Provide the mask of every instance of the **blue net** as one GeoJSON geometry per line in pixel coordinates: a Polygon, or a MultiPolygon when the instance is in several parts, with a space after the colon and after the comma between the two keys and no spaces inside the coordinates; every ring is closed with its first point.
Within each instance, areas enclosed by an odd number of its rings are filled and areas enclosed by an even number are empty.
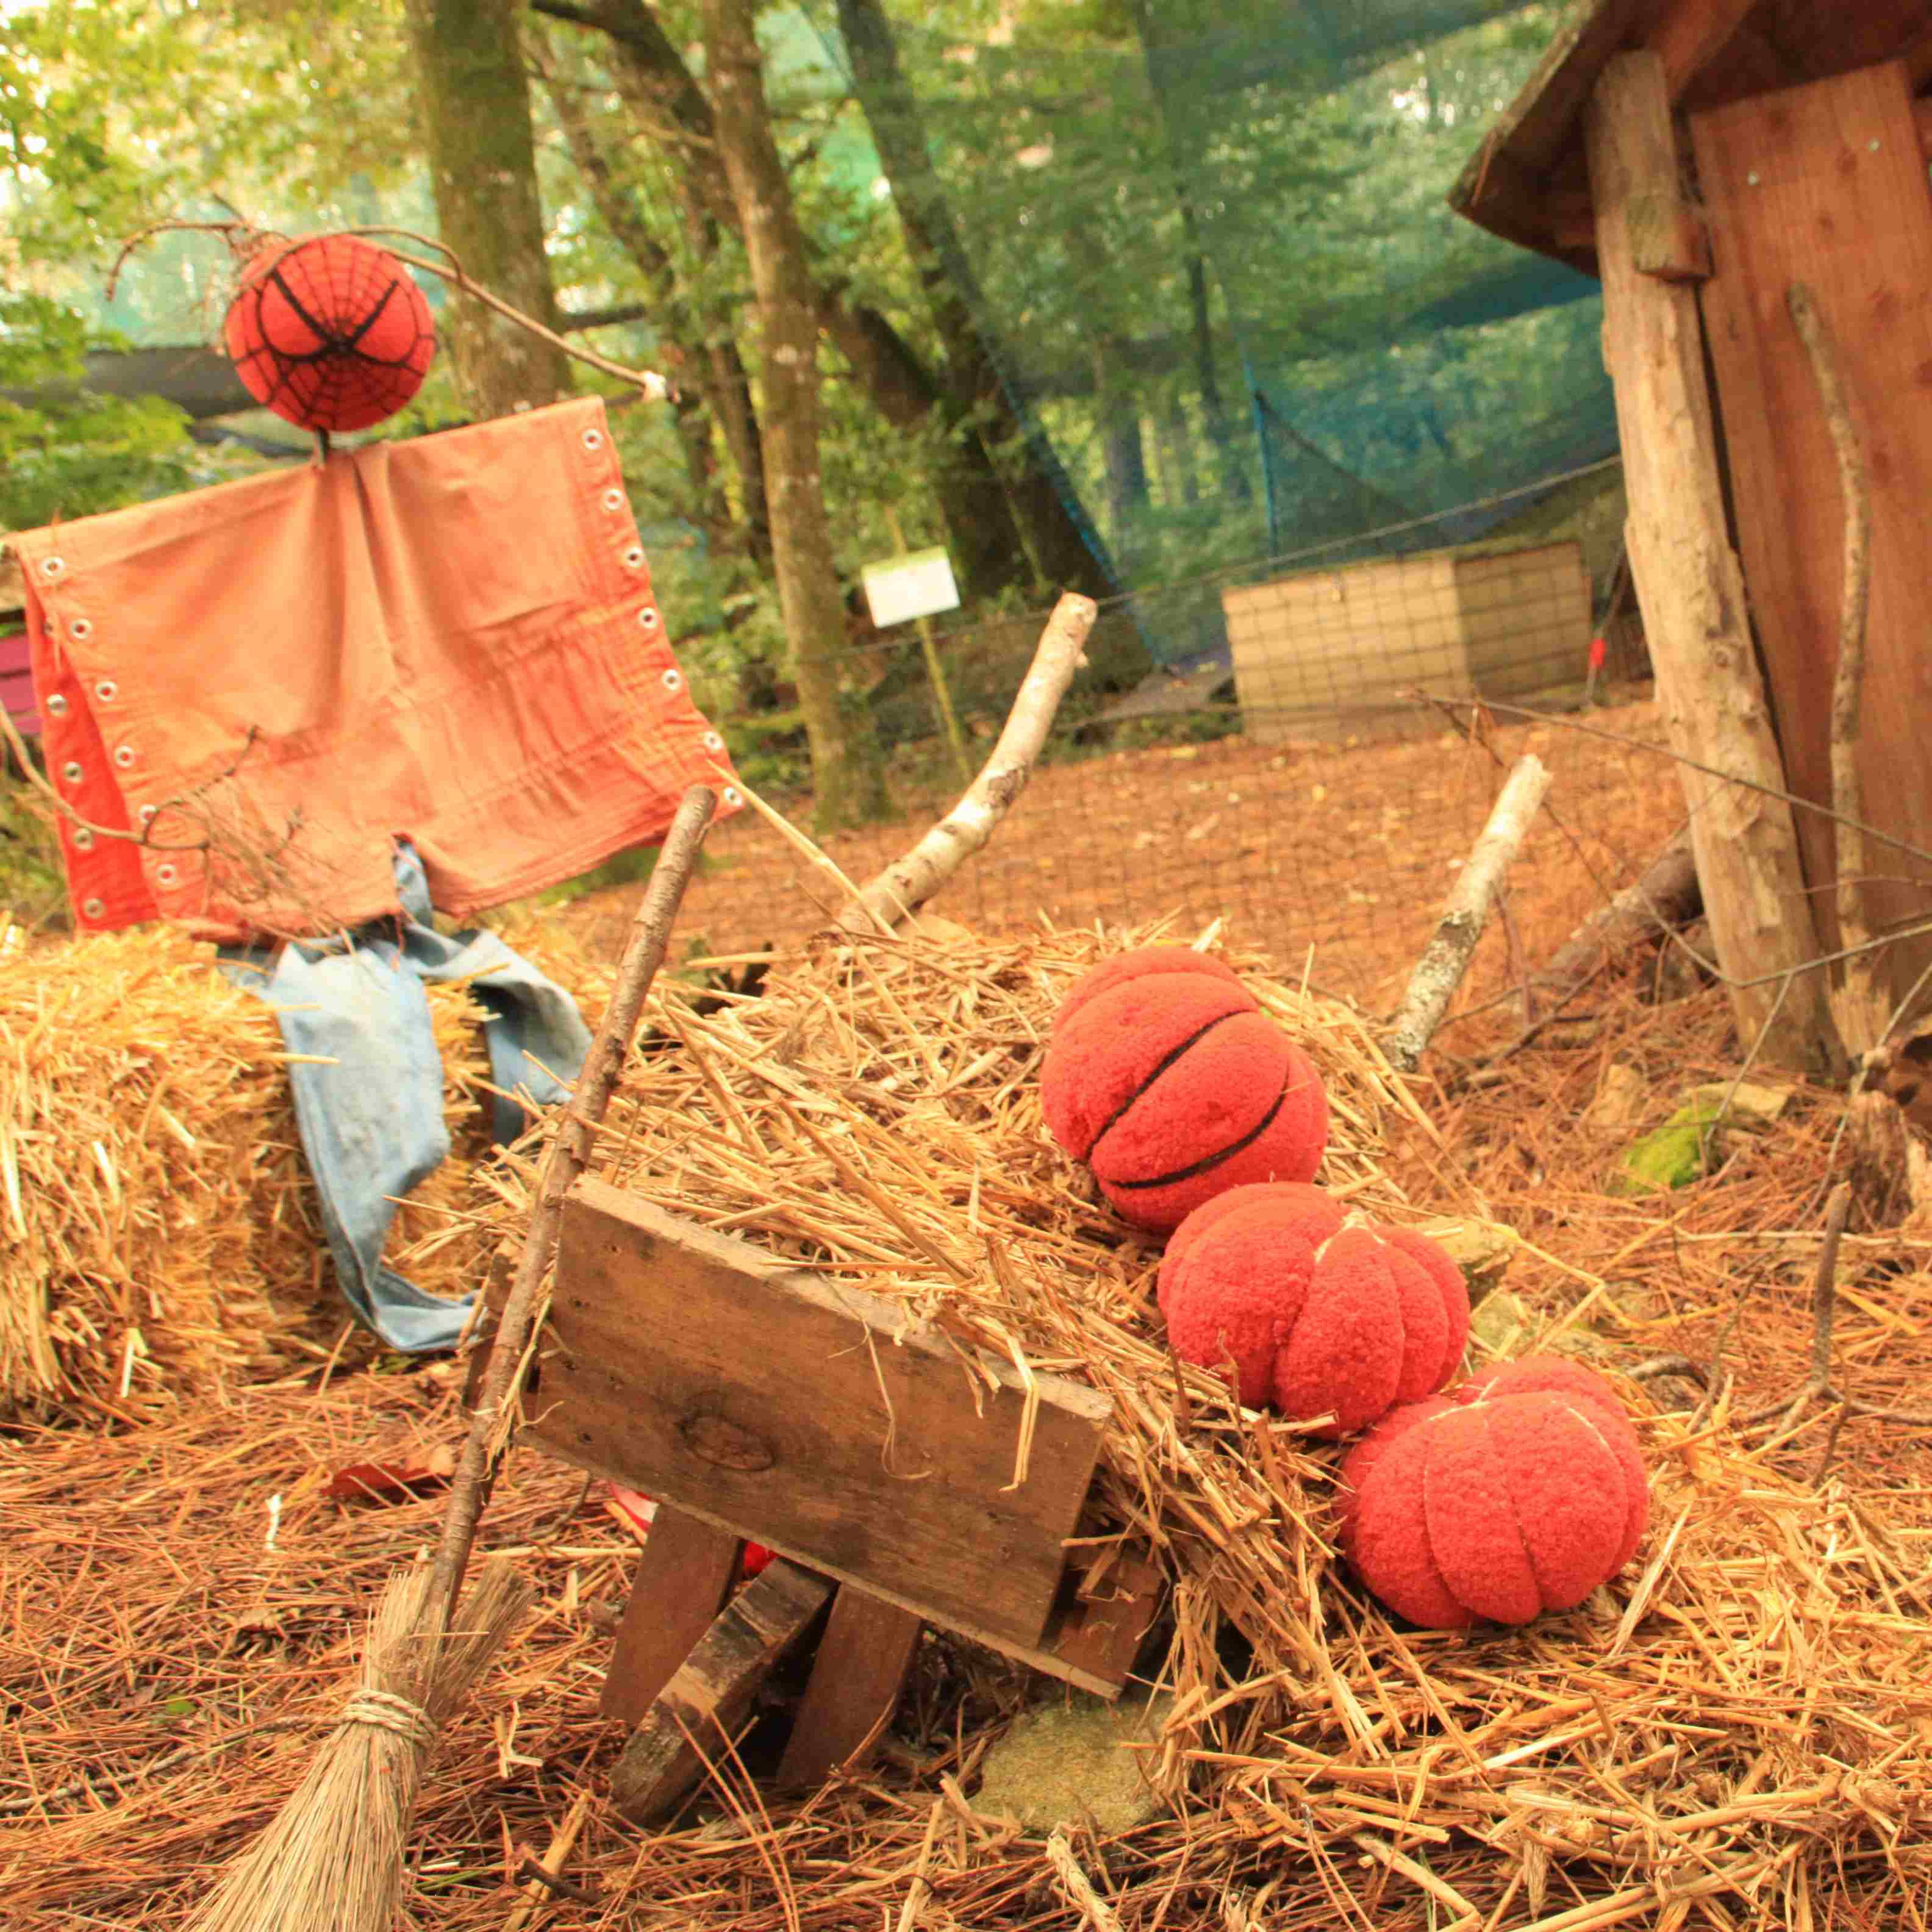
{"type": "MultiPolygon", "coordinates": [[[[1612,454],[1617,436],[1594,281],[1494,239],[1451,214],[1444,196],[1473,149],[1546,46],[1562,9],[1476,0],[1311,0],[1288,6],[1207,0],[1107,0],[1029,15],[1002,43],[947,38],[902,4],[890,22],[927,169],[891,185],[929,229],[1024,428],[1024,457],[1049,474],[1162,662],[1184,662],[1223,647],[1219,588],[1228,576],[1292,555],[1340,563],[1474,542],[1522,509],[1528,489],[1612,454]]],[[[827,26],[826,44],[845,67],[874,124],[894,109],[887,89],[827,26]]]]}

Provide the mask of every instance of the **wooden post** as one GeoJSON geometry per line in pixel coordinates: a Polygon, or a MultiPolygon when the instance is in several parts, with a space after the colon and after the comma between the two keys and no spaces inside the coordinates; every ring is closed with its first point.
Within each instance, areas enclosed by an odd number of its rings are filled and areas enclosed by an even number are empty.
{"type": "MultiPolygon", "coordinates": [[[[938,653],[929,616],[922,616],[915,620],[929,684],[953,761],[961,778],[970,780],[972,767],[943,664],[938,653]]],[[[903,556],[909,553],[896,511],[888,504],[885,511],[888,526],[898,553],[903,556]]]]}
{"type": "MultiPolygon", "coordinates": [[[[1641,272],[1637,247],[1657,230],[1664,199],[1682,199],[1664,66],[1654,51],[1619,55],[1605,67],[1587,110],[1586,134],[1605,304],[1604,351],[1615,387],[1629,506],[1628,544],[1671,746],[1680,756],[1755,784],[1784,788],[1784,776],[1751,638],[1742,569],[1730,545],[1719,476],[1696,296],[1692,287],[1641,272]]],[[[1718,961],[1726,976],[1740,980],[1784,972],[1793,976],[1786,992],[1777,981],[1731,989],[1741,1038],[1774,1063],[1824,1066],[1836,1058],[1820,971],[1805,969],[1820,950],[1799,859],[1792,809],[1779,799],[1680,764],[1698,870],[1718,961]]]]}

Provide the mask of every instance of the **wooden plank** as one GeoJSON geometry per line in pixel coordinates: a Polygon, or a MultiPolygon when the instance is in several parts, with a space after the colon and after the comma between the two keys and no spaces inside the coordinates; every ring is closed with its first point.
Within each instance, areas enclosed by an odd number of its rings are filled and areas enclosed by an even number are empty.
{"type": "Polygon", "coordinates": [[[794,1790],[817,1786],[837,1770],[859,1766],[890,1719],[910,1669],[924,1624],[917,1616],[847,1586],[836,1598],[778,1771],[779,1787],[794,1790]]]}
{"type": "MultiPolygon", "coordinates": [[[[1729,542],[1696,296],[1688,288],[1640,274],[1631,250],[1630,206],[1672,184],[1678,166],[1661,62],[1654,52],[1636,52],[1610,62],[1591,102],[1586,128],[1604,290],[1606,358],[1613,378],[1628,500],[1628,544],[1671,746],[1685,759],[1762,785],[1782,786],[1783,773],[1750,632],[1742,571],[1729,542]]],[[[1790,970],[1796,975],[1780,1004],[1778,984],[1734,987],[1730,998],[1740,1034],[1776,1064],[1817,1064],[1829,1036],[1820,976],[1797,972],[1817,951],[1790,807],[1763,792],[1716,782],[1688,763],[1679,764],[1714,946],[1726,974],[1741,980],[1790,970]]]]}
{"type": "Polygon", "coordinates": [[[992,1388],[974,1384],[950,1342],[922,1327],[902,1332],[902,1308],[781,1265],[752,1244],[689,1226],[608,1184],[587,1178],[574,1188],[565,1209],[554,1296],[526,1433],[550,1450],[952,1628],[1022,1651],[1038,1647],[1098,1458],[1106,1398],[1054,1377],[1036,1376],[1038,1402],[1025,1482],[1013,1486],[1015,1457],[1027,1400],[1011,1366],[986,1360],[992,1388]]]}
{"type": "Polygon", "coordinates": [[[635,1726],[704,1635],[727,1601],[742,1565],[743,1539],[660,1503],[640,1554],[600,1700],[601,1714],[635,1726]]]}
{"type": "Polygon", "coordinates": [[[1166,1589],[1165,1577],[1158,1566],[1142,1554],[1113,1554],[1112,1559],[1096,1565],[1077,1585],[1054,1634],[1057,1653],[1109,1682],[1124,1684],[1142,1640],[1157,1613],[1166,1589]]]}
{"type": "Polygon", "coordinates": [[[1662,64],[1667,96],[1673,104],[1680,99],[1692,82],[1728,45],[1756,3],[1756,0],[1678,0],[1651,30],[1646,44],[1658,53],[1662,64]]]}
{"type": "Polygon", "coordinates": [[[1546,201],[1548,177],[1574,136],[1576,123],[1604,63],[1626,43],[1646,14],[1645,0],[1580,0],[1559,27],[1538,65],[1496,121],[1449,194],[1449,202],[1458,212],[1504,238],[1548,253],[1563,254],[1555,244],[1546,201]]]}
{"type": "Polygon", "coordinates": [[[634,1732],[612,1775],[612,1796],[618,1810],[633,1822],[649,1823],[681,1802],[705,1775],[705,1760],[718,1763],[772,1668],[810,1628],[830,1599],[835,1587],[830,1580],[781,1559],[775,1562],[727,1604],[634,1732]]]}
{"type": "MultiPolygon", "coordinates": [[[[1718,244],[1718,271],[1702,298],[1728,448],[1739,540],[1791,790],[1824,807],[1832,803],[1828,722],[1843,586],[1844,508],[1826,419],[1808,359],[1786,308],[1792,283],[1807,283],[1838,348],[1869,475],[1871,576],[1860,734],[1865,818],[1885,832],[1932,850],[1932,770],[1924,753],[1924,720],[1932,715],[1932,654],[1925,649],[1925,612],[1932,607],[1932,194],[1906,69],[1895,62],[1694,116],[1693,143],[1718,244]]],[[[1875,930],[1922,917],[1932,899],[1932,868],[1874,844],[1864,896],[1875,930]]],[[[1797,828],[1821,941],[1837,944],[1834,826],[1820,812],[1800,812],[1797,828]]],[[[1898,941],[1888,959],[1894,994],[1902,996],[1932,958],[1932,939],[1898,941]]]]}

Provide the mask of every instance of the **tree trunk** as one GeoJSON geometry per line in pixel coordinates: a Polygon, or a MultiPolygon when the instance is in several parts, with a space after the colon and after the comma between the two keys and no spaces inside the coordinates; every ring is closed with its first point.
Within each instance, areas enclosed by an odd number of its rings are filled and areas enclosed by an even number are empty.
{"type": "Polygon", "coordinates": [[[820,478],[818,296],[806,265],[805,244],[770,125],[754,26],[753,0],[705,0],[704,21],[716,142],[745,241],[759,319],[764,431],[776,575],[814,764],[818,822],[821,829],[854,824],[879,814],[886,805],[883,773],[868,729],[842,703],[838,662],[844,638],[843,604],[820,478]]]}
{"type": "MultiPolygon", "coordinates": [[[[1010,509],[1040,576],[1048,584],[1105,599],[1117,594],[1114,573],[1096,537],[1083,530],[1064,476],[1043,433],[1019,414],[970,327],[956,364],[949,340],[947,385],[970,395],[986,426],[977,438],[994,475],[1003,481],[1010,509]]],[[[646,0],[604,0],[592,7],[568,0],[530,0],[533,11],[603,32],[613,41],[619,87],[642,129],[661,146],[692,198],[715,220],[735,226],[737,215],[715,142],[711,108],[646,0]]],[[[820,316],[826,331],[852,364],[855,376],[887,422],[923,424],[940,406],[941,386],[883,316],[819,280],[820,316]]],[[[976,523],[986,512],[962,491],[947,505],[949,529],[976,523]]],[[[962,254],[941,246],[946,273],[971,292],[962,254]]]]}
{"type": "Polygon", "coordinates": [[[968,439],[985,458],[988,475],[1002,483],[1006,501],[1000,522],[1022,536],[1042,577],[1058,587],[1100,599],[1112,596],[1117,588],[1111,569],[1091,547],[1054,483],[1054,464],[1042,434],[1022,416],[998,374],[974,318],[977,288],[947,202],[932,166],[917,102],[899,64],[896,40],[879,0],[838,0],[838,19],[867,119],[946,357],[944,384],[954,424],[973,418],[968,439]]]}
{"type": "Polygon", "coordinates": [[[554,52],[538,27],[530,37],[559,126],[603,223],[649,283],[675,350],[661,358],[686,393],[676,406],[678,432],[701,518],[715,544],[739,538],[747,555],[762,566],[771,559],[762,452],[747,376],[735,346],[727,340],[692,351],[707,332],[688,300],[673,254],[651,230],[632,194],[620,181],[584,106],[581,94],[559,72],[554,52]],[[734,527],[718,483],[710,422],[718,426],[738,476],[743,518],[734,527]]]}
{"type": "MultiPolygon", "coordinates": [[[[538,322],[554,328],[557,318],[536,180],[529,91],[513,0],[407,0],[440,236],[472,278],[538,322]]],[[[556,400],[572,391],[568,361],[559,349],[460,296],[451,305],[446,331],[460,383],[474,410],[486,418],[556,400]]]]}

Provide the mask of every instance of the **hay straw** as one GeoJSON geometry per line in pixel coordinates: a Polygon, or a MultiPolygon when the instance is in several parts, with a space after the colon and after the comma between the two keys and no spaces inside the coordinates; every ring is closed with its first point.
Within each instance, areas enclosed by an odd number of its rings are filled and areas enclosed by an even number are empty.
{"type": "MultiPolygon", "coordinates": [[[[1694,1389],[1624,1382],[1654,1474],[1653,1527],[1632,1572],[1576,1612],[1512,1631],[1405,1633],[1364,1602],[1328,1555],[1329,1450],[1232,1408],[1209,1376],[1186,1376],[1185,1425],[1150,1300],[1154,1251],[1083,1195],[1040,1131],[1033,1088],[1043,1019],[1098,940],[1061,933],[1014,945],[832,952],[779,974],[770,1002],[693,1022],[672,988],[648,1017],[688,1033],[694,1052],[634,1060],[605,1139],[611,1167],[659,1200],[987,1336],[1010,1333],[1029,1363],[1106,1385],[1118,1400],[1101,1494],[1108,1522],[1157,1536],[1173,1589],[1172,1718],[1145,1761],[1175,1810],[1120,1838],[1071,1838],[1078,1864],[1129,1932],[1448,1928],[1466,1906],[1490,1932],[1924,1924],[1932,1857],[1932,1447],[1855,1418],[1827,1481],[1811,1481],[1826,1420],[1788,1444],[1747,1448],[1725,1419],[1803,1376],[1810,1276],[1837,1102],[1804,1092],[1718,1177],[1664,1198],[1610,1200],[1600,1182],[1618,1147],[1672,1111],[1685,1083],[1736,1071],[1722,994],[1666,1008],[1604,987],[1589,1037],[1525,1051],[1504,1087],[1430,1102],[1451,1161],[1355,1066],[1336,1068],[1338,1177],[1378,1213],[1490,1210],[1531,1238],[1508,1275],[1531,1347],[1547,1330],[1606,1368],[1666,1348],[1705,1363],[1744,1294],[1726,1359],[1738,1387],[1700,1419],[1694,1389]],[[950,1254],[1004,1258],[962,1286],[834,1178],[776,1094],[950,1254]],[[1614,1130],[1586,1112],[1612,1060],[1643,1073],[1651,1113],[1614,1130]]],[[[134,1783],[142,1768],[256,1724],[330,1722],[362,1597],[433,1534],[437,1499],[348,1510],[320,1500],[331,1468],[376,1446],[446,1440],[452,1378],[430,1372],[253,1391],[117,1439],[51,1431],[0,1454],[10,1539],[0,1550],[0,1694],[20,1715],[0,1775],[0,1882],[26,1923],[181,1925],[202,1871],[248,1840],[285,1800],[311,1754],[307,1738],[266,1732],[134,1783]],[[268,1498],[284,1500],[274,1550],[264,1550],[268,1498]]],[[[768,1812],[711,1793],[679,1828],[641,1838],[594,1804],[568,1872],[599,1904],[545,1901],[546,1926],[730,1932],[877,1932],[920,1886],[920,1931],[1076,1932],[1041,1843],[976,1810],[978,1766],[1025,1699],[1060,1694],[984,1651],[927,1643],[875,1770],[768,1812]]],[[[491,1503],[490,1534],[540,1582],[540,1608],[511,1648],[480,1720],[454,1726],[420,1812],[409,1922],[451,1932],[499,1932],[511,1906],[506,1848],[551,1843],[583,1790],[603,1791],[620,1738],[596,1708],[631,1559],[571,1470],[529,1454],[513,1459],[491,1503]]],[[[1865,1233],[1844,1244],[1838,1374],[1875,1400],[1932,1375],[1932,1243],[1865,1233]]],[[[1261,982],[1287,1024],[1342,1022],[1279,986],[1261,982]]],[[[478,1178],[514,1193],[514,1166],[478,1178]]]]}
{"type": "MultiPolygon", "coordinates": [[[[271,1010],[214,970],[213,950],[161,928],[34,946],[0,958],[0,1418],[60,1413],[127,1421],[148,1418],[187,1399],[327,1356],[349,1318],[333,1284],[314,1193],[300,1148],[282,1041],[271,1010]]],[[[444,1108],[453,1156],[414,1190],[396,1216],[384,1258],[430,1293],[466,1295],[483,1276],[488,1234],[467,1213],[472,1168],[490,1156],[490,1072],[479,1004],[462,984],[428,988],[433,1028],[445,1068],[444,1108]]],[[[566,985],[585,987],[593,1016],[608,981],[562,934],[515,934],[566,985]]]]}
{"type": "Polygon", "coordinates": [[[487,1564],[442,1636],[420,1629],[434,1577],[426,1564],[393,1576],[374,1613],[359,1688],[345,1704],[333,1736],[316,1754],[303,1784],[257,1845],[229,1869],[192,1922],[198,1932],[250,1932],[259,1927],[390,1926],[401,1896],[417,1798],[439,1734],[530,1604],[533,1593],[506,1562],[487,1564]]]}
{"type": "MultiPolygon", "coordinates": [[[[608,1124],[604,1175],[677,1214],[750,1237],[789,1261],[860,1282],[1000,1358],[1088,1382],[1112,1400],[1090,1532],[1148,1544],[1169,1576],[1176,1634],[1166,1675],[1177,1700],[1149,1775],[1232,1856],[1322,1843],[1338,1858],[1330,1882],[1349,1892],[1366,1861],[1390,1884],[1424,1858],[1435,1897],[1496,1901],[1517,1872],[1519,1901],[1562,1878],[1618,1923],[1652,1914],[1674,1888],[1716,1882],[1736,1892],[1781,1882],[1801,1831],[1801,1862],[1820,1882],[1838,1856],[1932,1875],[1932,1857],[1900,1828],[1932,1810],[1932,1707],[1912,1675],[1911,1532],[1883,1506],[1793,1480],[1774,1462],[1689,1430],[1625,1383],[1654,1466],[1657,1528],[1640,1569],[1576,1612],[1513,1631],[1448,1636],[1399,1632],[1334,1562],[1330,1508],[1334,1451],[1236,1406],[1219,1378],[1172,1363],[1150,1306],[1156,1250],[1118,1224],[1053,1148],[1039,1118],[1036,1072],[1046,1024],[1071,978],[1114,946],[1186,936],[1152,929],[1113,936],[1053,933],[1015,944],[858,940],[774,974],[764,1000],[682,1028],[686,1052],[634,1063],[608,1124]],[[1754,1766],[1790,1803],[1736,1799],[1754,1766]]],[[[1274,1014],[1322,1064],[1336,1122],[1323,1179],[1355,1204],[1396,1220],[1476,1203],[1468,1177],[1410,1126],[1382,1060],[1352,1016],[1236,956],[1274,1014]]],[[[1528,1258],[1580,1340],[1582,1315],[1614,1312],[1607,1281],[1556,1252],[1573,1246],[1530,1216],[1528,1258]]]]}

